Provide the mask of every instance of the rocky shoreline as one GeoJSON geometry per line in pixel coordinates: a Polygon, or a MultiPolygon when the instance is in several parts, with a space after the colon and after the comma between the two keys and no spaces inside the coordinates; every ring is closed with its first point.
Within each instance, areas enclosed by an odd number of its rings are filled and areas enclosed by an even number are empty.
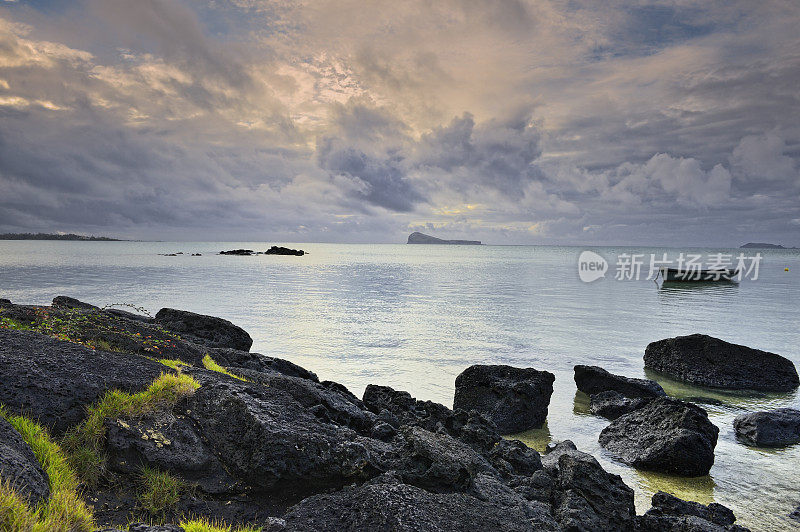
{"type": "MultiPolygon", "coordinates": [[[[477,365],[466,369],[456,380],[454,409],[381,385],[368,385],[362,398],[292,362],[250,352],[252,340],[247,332],[224,319],[165,308],[152,317],[117,308],[100,308],[60,295],[50,307],[19,305],[0,298],[0,510],[0,530],[129,530],[138,532],[253,530],[518,530],[741,531],[732,512],[720,504],[700,505],[659,491],[646,514],[636,515],[633,490],[568,440],[550,446],[544,455],[502,435],[541,426],[547,416],[554,376],[540,369],[477,365]]],[[[591,411],[612,421],[598,436],[602,446],[619,460],[637,468],[688,476],[706,475],[713,464],[718,430],[701,406],[671,398],[653,381],[617,376],[595,366],[575,366],[577,388],[591,396],[591,411]]],[[[687,381],[712,378],[718,387],[788,390],[797,388],[797,371],[787,359],[697,334],[652,343],[645,354],[645,366],[687,381]],[[757,376],[741,370],[758,363],[761,371],[757,376]]],[[[752,446],[800,442],[798,412],[783,410],[736,420],[742,442],[752,446]]]]}

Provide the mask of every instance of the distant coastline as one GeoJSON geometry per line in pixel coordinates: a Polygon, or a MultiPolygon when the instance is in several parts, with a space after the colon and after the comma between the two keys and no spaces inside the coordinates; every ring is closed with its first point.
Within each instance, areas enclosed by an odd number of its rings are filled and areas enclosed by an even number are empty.
{"type": "Polygon", "coordinates": [[[101,236],[89,236],[73,234],[27,233],[4,233],[0,235],[0,240],[51,240],[74,241],[122,241],[119,239],[101,236]]]}
{"type": "Polygon", "coordinates": [[[766,243],[748,243],[741,246],[740,245],[740,249],[797,249],[795,248],[787,248],[783,246],[778,244],[766,243]]]}

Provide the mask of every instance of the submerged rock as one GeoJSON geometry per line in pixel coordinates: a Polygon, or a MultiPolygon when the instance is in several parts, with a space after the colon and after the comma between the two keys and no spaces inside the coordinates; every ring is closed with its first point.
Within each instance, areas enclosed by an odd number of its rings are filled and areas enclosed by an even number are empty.
{"type": "Polygon", "coordinates": [[[643,407],[616,419],[600,433],[599,441],[602,446],[633,467],[685,476],[701,476],[707,474],[714,462],[714,449],[716,445],[719,429],[709,421],[706,411],[696,405],[664,397],[654,399],[643,407]]]}
{"type": "Polygon", "coordinates": [[[716,503],[712,503],[706,506],[696,502],[685,501],[664,492],[658,492],[652,496],[652,507],[642,516],[638,518],[638,530],[642,532],[719,532],[730,531],[747,532],[746,528],[734,524],[736,519],[732,511],[723,505],[716,503]]]}
{"type": "Polygon", "coordinates": [[[335,493],[309,497],[290,509],[283,517],[284,524],[268,528],[270,532],[274,530],[332,532],[364,530],[419,531],[424,530],[442,532],[478,530],[501,530],[510,532],[540,530],[557,530],[555,523],[546,511],[542,511],[540,505],[529,509],[519,506],[507,506],[494,501],[486,501],[464,493],[433,493],[417,487],[402,483],[397,477],[387,474],[360,486],[352,486],[335,493]]]}
{"type": "Polygon", "coordinates": [[[0,477],[3,482],[7,482],[15,489],[18,494],[27,499],[30,505],[34,506],[47,500],[50,494],[48,476],[37,460],[31,448],[9,422],[0,417],[0,477]]]}
{"type": "Polygon", "coordinates": [[[228,348],[244,351],[249,351],[253,341],[249,334],[241,328],[224,319],[171,308],[163,308],[155,315],[155,322],[172,333],[176,333],[190,341],[207,347],[228,348]]]}
{"type": "Polygon", "coordinates": [[[0,380],[0,402],[13,412],[22,413],[35,419],[59,435],[84,419],[86,406],[98,401],[105,392],[114,389],[135,393],[147,387],[162,373],[173,371],[159,363],[137,355],[116,352],[95,350],[74,343],[58,340],[33,332],[0,329],[0,366],[2,373],[0,380]]]}
{"type": "Polygon", "coordinates": [[[647,346],[644,357],[645,366],[649,368],[683,381],[702,386],[733,389],[747,389],[784,392],[796,389],[800,383],[796,368],[791,361],[777,354],[730,343],[703,334],[693,334],[653,342],[647,346]]]}
{"type": "Polygon", "coordinates": [[[603,392],[597,393],[590,396],[590,411],[594,414],[612,420],[616,419],[621,416],[642,407],[648,403],[650,399],[641,397],[631,398],[625,396],[615,391],[608,390],[603,392]]]}
{"type": "Polygon", "coordinates": [[[531,368],[519,368],[503,365],[473,365],[456,377],[455,388],[454,409],[475,410],[484,415],[494,423],[501,434],[509,434],[541,426],[545,421],[555,378],[552,373],[531,368]]]}
{"type": "Polygon", "coordinates": [[[734,427],[737,437],[748,445],[766,447],[788,445],[800,442],[800,410],[784,408],[774,410],[742,414],[736,417],[734,421],[734,427]]]}
{"type": "Polygon", "coordinates": [[[598,366],[576,365],[574,369],[574,379],[579,390],[589,395],[596,394],[607,391],[613,391],[629,398],[649,398],[667,395],[660,385],[654,381],[645,379],[630,378],[613,374],[598,366]]]}

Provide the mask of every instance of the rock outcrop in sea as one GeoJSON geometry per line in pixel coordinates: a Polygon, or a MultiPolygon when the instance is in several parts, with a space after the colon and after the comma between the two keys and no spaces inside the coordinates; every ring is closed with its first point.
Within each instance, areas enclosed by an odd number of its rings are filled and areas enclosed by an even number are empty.
{"type": "Polygon", "coordinates": [[[644,357],[645,367],[686,382],[696,385],[732,389],[746,389],[766,391],[787,392],[796,389],[800,383],[796,368],[791,361],[777,354],[730,343],[704,334],[694,334],[666,339],[651,343],[647,346],[644,357]]]}
{"type": "Polygon", "coordinates": [[[782,408],[773,410],[741,414],[734,419],[734,429],[739,440],[749,445],[760,447],[774,447],[800,443],[800,410],[788,408],[782,408]]]}
{"type": "MultiPolygon", "coordinates": [[[[643,516],[636,516],[632,489],[568,441],[555,446],[544,457],[521,442],[502,438],[501,433],[542,424],[546,415],[554,378],[549,372],[503,366],[472,366],[459,378],[454,409],[385,386],[369,385],[361,400],[335,381],[320,381],[315,374],[289,361],[249,352],[252,341],[245,331],[223,319],[164,308],[154,318],[85,304],[60,297],[54,306],[27,306],[0,299],[0,419],[0,461],[0,478],[11,481],[20,513],[36,502],[62,511],[62,529],[86,532],[96,529],[154,532],[190,530],[196,518],[265,530],[437,530],[629,530],[717,530],[732,530],[732,512],[668,499],[643,516]],[[80,481],[77,486],[56,483],[31,447],[31,434],[16,431],[22,420],[36,427],[37,449],[45,442],[62,469],[80,481]]],[[[665,470],[694,473],[712,459],[716,434],[698,408],[658,396],[645,406],[615,420],[607,438],[610,451],[620,442],[633,449],[630,462],[649,466],[654,455],[672,465],[665,470]],[[679,447],[699,458],[671,456],[671,449],[679,447]]]]}

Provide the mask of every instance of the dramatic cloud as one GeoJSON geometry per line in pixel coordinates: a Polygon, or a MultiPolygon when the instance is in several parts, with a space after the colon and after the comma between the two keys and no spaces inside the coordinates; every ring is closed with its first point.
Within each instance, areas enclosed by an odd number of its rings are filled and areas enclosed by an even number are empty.
{"type": "Polygon", "coordinates": [[[446,237],[472,237],[495,243],[639,243],[736,245],[753,239],[796,245],[800,215],[800,55],[800,5],[791,0],[741,1],[659,0],[645,3],[532,0],[355,1],[177,0],[85,0],[70,2],[22,0],[0,6],[0,231],[73,231],[159,239],[217,238],[346,241],[402,241],[411,230],[427,230],[446,237]]]}

